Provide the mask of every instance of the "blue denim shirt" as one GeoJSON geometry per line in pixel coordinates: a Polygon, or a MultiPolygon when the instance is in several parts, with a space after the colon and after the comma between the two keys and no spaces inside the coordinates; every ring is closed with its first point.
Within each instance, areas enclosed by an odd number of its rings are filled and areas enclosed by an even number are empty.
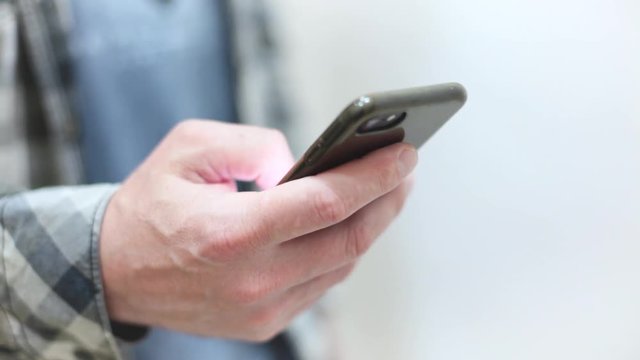
{"type": "Polygon", "coordinates": [[[72,1],[73,24],[69,39],[76,109],[81,123],[81,148],[88,182],[107,181],[120,181],[132,171],[176,122],[188,118],[207,118],[235,122],[232,70],[226,31],[223,2],[207,0],[147,0],[137,1],[115,0],[72,1]]]}

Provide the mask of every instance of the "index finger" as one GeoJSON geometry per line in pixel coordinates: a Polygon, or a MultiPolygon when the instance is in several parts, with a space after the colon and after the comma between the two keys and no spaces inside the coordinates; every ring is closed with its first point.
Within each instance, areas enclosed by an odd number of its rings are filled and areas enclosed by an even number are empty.
{"type": "Polygon", "coordinates": [[[257,230],[271,242],[280,243],[336,224],[344,220],[369,203],[399,186],[404,178],[413,170],[417,161],[417,153],[414,147],[405,143],[399,143],[375,151],[361,158],[314,176],[311,176],[285,183],[258,194],[256,203],[249,211],[256,222],[257,230]]]}

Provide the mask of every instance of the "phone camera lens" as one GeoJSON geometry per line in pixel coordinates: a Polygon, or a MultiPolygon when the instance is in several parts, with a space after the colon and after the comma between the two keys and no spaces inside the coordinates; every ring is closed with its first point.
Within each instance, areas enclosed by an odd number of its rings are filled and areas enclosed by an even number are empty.
{"type": "Polygon", "coordinates": [[[397,113],[378,116],[371,118],[366,121],[358,128],[357,132],[361,134],[374,132],[389,129],[394,127],[401,123],[406,118],[406,112],[400,112],[402,113],[397,113]]]}

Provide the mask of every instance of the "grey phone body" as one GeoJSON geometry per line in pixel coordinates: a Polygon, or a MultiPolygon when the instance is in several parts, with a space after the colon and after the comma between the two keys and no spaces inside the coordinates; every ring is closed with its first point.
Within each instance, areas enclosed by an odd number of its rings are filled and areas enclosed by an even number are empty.
{"type": "Polygon", "coordinates": [[[345,108],[336,119],[311,146],[281,181],[281,183],[316,174],[363,156],[372,151],[397,142],[407,142],[418,148],[422,145],[464,105],[467,97],[464,87],[456,82],[437,85],[371,94],[360,97],[345,108]]]}

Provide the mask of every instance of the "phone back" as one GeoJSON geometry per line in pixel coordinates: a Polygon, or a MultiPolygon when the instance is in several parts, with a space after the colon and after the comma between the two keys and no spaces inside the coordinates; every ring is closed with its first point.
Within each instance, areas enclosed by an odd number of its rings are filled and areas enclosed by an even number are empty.
{"type": "Polygon", "coordinates": [[[280,183],[316,174],[365,155],[372,151],[397,142],[407,142],[419,148],[463,106],[466,100],[466,91],[462,85],[455,83],[437,85],[378,93],[362,96],[345,108],[336,119],[314,143],[280,183]]]}

